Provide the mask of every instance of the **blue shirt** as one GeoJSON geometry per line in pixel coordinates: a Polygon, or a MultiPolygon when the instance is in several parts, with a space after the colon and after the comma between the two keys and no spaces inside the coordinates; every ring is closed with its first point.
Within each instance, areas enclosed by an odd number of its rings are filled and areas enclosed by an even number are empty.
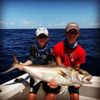
{"type": "Polygon", "coordinates": [[[30,54],[29,61],[30,59],[33,63],[34,64],[38,65],[41,64],[39,65],[49,64],[51,62],[52,58],[52,48],[50,48],[49,49],[48,44],[43,48],[42,49],[37,45],[39,44],[33,44],[30,48],[30,54]]]}

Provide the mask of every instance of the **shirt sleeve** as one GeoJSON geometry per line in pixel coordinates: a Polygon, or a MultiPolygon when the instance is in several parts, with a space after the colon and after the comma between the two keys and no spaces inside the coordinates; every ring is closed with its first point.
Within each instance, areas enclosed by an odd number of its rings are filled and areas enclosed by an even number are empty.
{"type": "Polygon", "coordinates": [[[52,57],[60,57],[61,56],[60,47],[57,45],[55,45],[53,49],[52,55],[54,56],[52,57]]]}
{"type": "Polygon", "coordinates": [[[52,60],[52,48],[49,48],[47,55],[47,59],[46,57],[48,63],[50,63],[52,60]]]}
{"type": "Polygon", "coordinates": [[[36,48],[33,44],[30,48],[30,49],[29,53],[30,51],[29,60],[31,60],[33,63],[34,57],[35,59],[36,48]]]}
{"type": "Polygon", "coordinates": [[[84,63],[85,63],[86,58],[86,54],[85,50],[83,51],[79,54],[79,57],[76,63],[76,64],[80,64],[80,65],[84,63]]]}

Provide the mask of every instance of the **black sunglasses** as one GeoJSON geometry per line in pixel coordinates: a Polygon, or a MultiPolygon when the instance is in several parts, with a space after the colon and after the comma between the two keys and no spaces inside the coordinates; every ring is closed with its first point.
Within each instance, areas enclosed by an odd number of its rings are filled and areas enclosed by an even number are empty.
{"type": "Polygon", "coordinates": [[[68,34],[79,34],[79,33],[76,29],[72,29],[67,32],[65,33],[68,34]]]}
{"type": "Polygon", "coordinates": [[[36,38],[47,39],[48,38],[45,34],[41,34],[36,38]]]}

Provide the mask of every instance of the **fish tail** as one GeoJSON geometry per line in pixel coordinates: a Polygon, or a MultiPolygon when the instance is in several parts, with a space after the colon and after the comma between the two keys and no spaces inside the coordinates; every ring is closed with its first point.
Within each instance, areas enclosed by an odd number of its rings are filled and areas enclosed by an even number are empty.
{"type": "Polygon", "coordinates": [[[13,55],[13,62],[12,67],[5,71],[0,74],[4,74],[9,72],[17,68],[18,68],[19,61],[18,60],[15,55],[14,53],[13,55]]]}
{"type": "Polygon", "coordinates": [[[3,72],[0,73],[3,74],[4,74],[9,72],[15,69],[15,67],[11,67],[11,68],[3,72]]]}

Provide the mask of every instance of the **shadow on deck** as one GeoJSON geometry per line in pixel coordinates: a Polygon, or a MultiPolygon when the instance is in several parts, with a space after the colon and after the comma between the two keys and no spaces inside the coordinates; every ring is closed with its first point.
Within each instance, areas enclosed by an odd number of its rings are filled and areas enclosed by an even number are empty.
{"type": "MultiPolygon", "coordinates": [[[[81,96],[80,95],[80,100],[100,100],[100,94],[99,96],[100,90],[100,89],[94,89],[94,92],[91,88],[87,87],[82,88],[84,87],[80,88],[80,92],[81,96]]],[[[25,88],[27,89],[24,89],[22,93],[21,92],[17,94],[9,99],[7,100],[27,100],[29,91],[29,87],[25,88]]],[[[39,91],[38,90],[37,99],[35,100],[45,100],[45,93],[42,89],[41,87],[39,91]]],[[[58,94],[57,96],[57,100],[70,100],[69,94],[67,91],[67,94],[63,95],[64,94],[60,95],[58,94]]]]}

